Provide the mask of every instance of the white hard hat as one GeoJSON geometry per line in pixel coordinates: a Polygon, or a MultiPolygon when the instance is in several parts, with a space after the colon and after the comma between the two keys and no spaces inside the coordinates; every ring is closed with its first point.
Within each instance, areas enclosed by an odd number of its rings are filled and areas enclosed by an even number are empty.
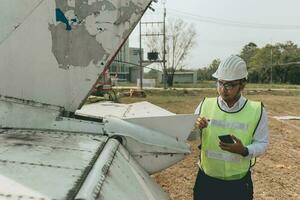
{"type": "Polygon", "coordinates": [[[217,70],[212,76],[220,80],[224,80],[229,81],[242,79],[246,78],[247,79],[248,74],[246,64],[244,60],[238,56],[234,55],[231,56],[224,60],[220,63],[217,70]]]}

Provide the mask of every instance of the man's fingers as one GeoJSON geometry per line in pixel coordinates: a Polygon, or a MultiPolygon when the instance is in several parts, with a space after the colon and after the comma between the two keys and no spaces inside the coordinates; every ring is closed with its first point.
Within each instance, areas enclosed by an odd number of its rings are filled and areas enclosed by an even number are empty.
{"type": "Polygon", "coordinates": [[[207,120],[204,116],[202,120],[202,121],[206,123],[207,125],[208,122],[208,118],[207,120]]]}
{"type": "Polygon", "coordinates": [[[199,128],[203,128],[207,127],[207,123],[208,125],[207,120],[205,117],[200,117],[198,118],[197,119],[197,120],[195,124],[196,127],[199,128]]]}
{"type": "Polygon", "coordinates": [[[236,143],[241,143],[241,140],[236,137],[233,135],[231,135],[231,136],[236,143]]]}
{"type": "Polygon", "coordinates": [[[219,146],[231,148],[231,146],[234,144],[226,143],[225,143],[221,141],[219,142],[219,146]]]}
{"type": "Polygon", "coordinates": [[[231,149],[231,147],[225,145],[219,144],[219,147],[223,150],[230,151],[231,149]]]}
{"type": "Polygon", "coordinates": [[[224,143],[220,141],[219,143],[219,147],[223,150],[242,155],[242,151],[243,152],[245,147],[242,144],[239,139],[235,137],[236,138],[232,138],[237,142],[232,144],[226,143],[224,143]]]}

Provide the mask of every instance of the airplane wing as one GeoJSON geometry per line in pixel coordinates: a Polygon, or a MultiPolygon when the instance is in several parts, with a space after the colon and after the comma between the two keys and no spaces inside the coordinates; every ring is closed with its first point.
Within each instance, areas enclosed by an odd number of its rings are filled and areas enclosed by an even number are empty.
{"type": "Polygon", "coordinates": [[[123,104],[108,102],[101,102],[90,104],[84,105],[81,109],[76,111],[76,114],[84,116],[97,117],[102,117],[113,116],[138,125],[157,131],[175,138],[179,140],[183,141],[187,140],[192,130],[197,117],[197,115],[191,114],[176,114],[166,110],[160,107],[145,101],[136,103],[128,104],[123,104]],[[172,126],[176,124],[179,126],[172,126]]]}
{"type": "Polygon", "coordinates": [[[101,135],[84,133],[60,131],[31,130],[19,129],[0,129],[0,199],[86,199],[90,200],[94,199],[125,200],[156,199],[164,200],[169,198],[146,172],[120,143],[118,140],[101,135]]]}
{"type": "Polygon", "coordinates": [[[177,115],[160,107],[145,101],[142,102],[140,102],[129,104],[124,104],[109,102],[100,102],[89,104],[84,105],[81,109],[76,111],[76,114],[80,115],[89,116],[99,117],[112,116],[117,117],[123,119],[135,118],[144,117],[165,116],[172,116],[177,115]]]}

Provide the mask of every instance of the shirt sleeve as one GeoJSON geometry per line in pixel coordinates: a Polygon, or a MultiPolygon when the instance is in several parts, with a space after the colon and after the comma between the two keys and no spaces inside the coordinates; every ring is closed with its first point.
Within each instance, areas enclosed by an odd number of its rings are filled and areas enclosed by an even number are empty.
{"type": "Polygon", "coordinates": [[[263,108],[262,115],[261,119],[255,132],[253,138],[252,144],[248,145],[247,147],[249,152],[249,156],[250,158],[257,157],[264,154],[266,150],[269,143],[269,135],[268,122],[267,113],[265,109],[266,108],[263,108]]]}
{"type": "Polygon", "coordinates": [[[202,101],[201,101],[195,110],[194,114],[198,114],[199,115],[200,114],[200,110],[202,103],[202,101]]]}

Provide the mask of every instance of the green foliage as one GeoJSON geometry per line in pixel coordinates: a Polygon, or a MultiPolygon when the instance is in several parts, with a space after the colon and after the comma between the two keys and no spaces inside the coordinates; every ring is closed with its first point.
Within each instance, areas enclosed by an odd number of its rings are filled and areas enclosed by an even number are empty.
{"type": "MultiPolygon", "coordinates": [[[[300,61],[300,50],[297,45],[290,41],[284,43],[278,43],[274,45],[267,44],[267,45],[261,48],[257,48],[251,52],[253,54],[248,53],[249,57],[247,57],[247,64],[249,72],[249,81],[256,83],[258,82],[263,83],[267,83],[271,82],[280,83],[284,83],[299,84],[300,80],[300,63],[296,63],[300,61]]],[[[248,48],[246,46],[242,49],[241,55],[242,57],[244,52],[243,50],[248,48]]]]}
{"type": "Polygon", "coordinates": [[[242,51],[241,52],[240,57],[244,59],[247,64],[248,64],[251,58],[256,54],[258,49],[257,50],[257,45],[255,43],[251,42],[249,43],[243,47],[242,51]]]}
{"type": "Polygon", "coordinates": [[[214,59],[210,65],[208,66],[210,67],[206,67],[204,68],[198,69],[197,74],[197,79],[200,80],[213,80],[212,74],[216,71],[221,61],[219,60],[221,59],[214,59]]]}
{"type": "MultiPolygon", "coordinates": [[[[259,49],[255,43],[251,42],[247,44],[243,47],[239,56],[243,58],[246,62],[249,74],[248,81],[254,83],[271,83],[269,82],[279,83],[300,84],[300,48],[290,40],[285,43],[278,43],[274,45],[268,44],[260,48],[259,49]]],[[[198,80],[212,80],[211,76],[217,68],[219,61],[215,59],[208,68],[198,69],[198,80]]]]}

